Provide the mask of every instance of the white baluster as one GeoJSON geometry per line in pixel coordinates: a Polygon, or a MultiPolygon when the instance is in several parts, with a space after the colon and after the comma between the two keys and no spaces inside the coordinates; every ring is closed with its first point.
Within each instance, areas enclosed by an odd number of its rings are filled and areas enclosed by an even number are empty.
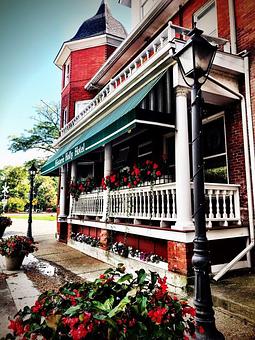
{"type": "Polygon", "coordinates": [[[214,216],[213,214],[212,199],[213,190],[208,190],[209,206],[209,212],[208,216],[209,220],[207,224],[208,228],[211,228],[212,226],[212,220],[214,216]]]}
{"type": "Polygon", "coordinates": [[[143,217],[147,217],[146,209],[147,205],[146,204],[147,196],[147,192],[143,191],[142,196],[143,194],[143,217]]]}
{"type": "Polygon", "coordinates": [[[168,188],[166,192],[167,196],[167,212],[166,216],[168,219],[171,218],[170,205],[170,196],[171,192],[168,188]]]}
{"type": "Polygon", "coordinates": [[[175,194],[175,189],[171,189],[172,197],[172,217],[174,220],[177,216],[176,211],[175,194]]]}
{"type": "Polygon", "coordinates": [[[151,209],[151,193],[149,190],[147,193],[147,200],[148,206],[147,204],[148,208],[147,217],[150,218],[151,218],[152,214],[151,209]]]}
{"type": "Polygon", "coordinates": [[[164,198],[164,194],[165,194],[164,190],[161,190],[161,221],[164,217],[165,219],[165,209],[164,198]]]}
{"type": "Polygon", "coordinates": [[[219,197],[220,191],[218,190],[216,190],[216,218],[221,218],[219,203],[219,197]]]}
{"type": "Polygon", "coordinates": [[[223,218],[225,219],[224,224],[224,226],[228,226],[228,221],[226,220],[228,216],[227,217],[226,206],[226,190],[223,190],[222,194],[223,200],[223,218]]]}
{"type": "Polygon", "coordinates": [[[157,189],[156,194],[156,217],[159,218],[160,217],[159,204],[159,192],[157,189]]]}
{"type": "Polygon", "coordinates": [[[234,218],[233,201],[233,192],[231,189],[229,192],[229,196],[230,212],[229,217],[232,218],[234,218]]]}

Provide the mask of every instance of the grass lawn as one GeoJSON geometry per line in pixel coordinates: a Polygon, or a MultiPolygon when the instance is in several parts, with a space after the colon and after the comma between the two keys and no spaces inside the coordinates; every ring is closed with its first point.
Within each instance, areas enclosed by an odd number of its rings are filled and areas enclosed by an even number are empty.
{"type": "MultiPolygon", "coordinates": [[[[34,220],[43,220],[52,221],[56,221],[56,213],[42,213],[44,214],[37,213],[33,213],[32,218],[34,220]]],[[[28,213],[12,214],[7,214],[7,213],[3,215],[11,218],[12,219],[28,219],[28,213]]]]}

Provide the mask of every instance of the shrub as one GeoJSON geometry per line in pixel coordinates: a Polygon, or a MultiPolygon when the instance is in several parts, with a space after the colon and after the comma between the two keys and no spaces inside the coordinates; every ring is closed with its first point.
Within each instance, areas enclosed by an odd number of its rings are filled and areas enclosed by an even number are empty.
{"type": "Polygon", "coordinates": [[[25,208],[26,202],[26,201],[20,198],[14,197],[12,197],[8,199],[7,206],[7,210],[11,212],[23,212],[25,208]]]}
{"type": "MultiPolygon", "coordinates": [[[[151,272],[149,280],[144,270],[138,270],[136,278],[131,274],[123,274],[123,267],[119,266],[116,270],[109,269],[93,282],[77,283],[68,283],[61,288],[59,292],[49,291],[40,295],[34,306],[25,308],[17,313],[16,320],[11,320],[9,327],[15,336],[19,336],[23,339],[70,339],[79,340],[84,339],[88,340],[97,339],[103,340],[146,339],[185,339],[194,334],[194,309],[188,305],[185,300],[180,300],[175,296],[171,296],[167,289],[166,278],[161,279],[157,274],[151,272]]],[[[10,333],[7,337],[12,338],[10,333]]]]}

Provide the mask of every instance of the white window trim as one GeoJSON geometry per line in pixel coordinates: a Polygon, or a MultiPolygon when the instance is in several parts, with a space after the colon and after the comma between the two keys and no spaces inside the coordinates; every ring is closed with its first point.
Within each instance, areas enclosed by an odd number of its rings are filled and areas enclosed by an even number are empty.
{"type": "Polygon", "coordinates": [[[202,120],[202,124],[204,125],[220,118],[223,118],[224,130],[225,148],[225,153],[217,154],[211,156],[205,157],[202,158],[204,159],[208,159],[217,157],[225,155],[226,157],[227,176],[227,184],[229,184],[229,174],[228,157],[227,143],[226,132],[227,132],[226,129],[225,114],[222,110],[222,112],[217,113],[209,117],[207,117],[202,120]]]}
{"type": "Polygon", "coordinates": [[[215,6],[216,16],[215,21],[216,19],[216,35],[218,38],[218,26],[217,9],[217,1],[215,0],[211,0],[209,1],[201,7],[193,14],[193,18],[194,22],[197,22],[200,16],[206,12],[212,5],[213,3],[215,6]]]}
{"type": "Polygon", "coordinates": [[[64,73],[65,71],[64,78],[64,89],[70,82],[70,72],[71,64],[69,59],[65,64],[65,66],[64,73]],[[68,69],[68,74],[67,72],[68,69]]]}
{"type": "Polygon", "coordinates": [[[149,141],[138,145],[138,158],[144,157],[145,156],[150,155],[152,154],[152,150],[144,153],[143,154],[139,154],[139,149],[147,145],[151,144],[151,146],[153,146],[152,141],[149,141]]]}

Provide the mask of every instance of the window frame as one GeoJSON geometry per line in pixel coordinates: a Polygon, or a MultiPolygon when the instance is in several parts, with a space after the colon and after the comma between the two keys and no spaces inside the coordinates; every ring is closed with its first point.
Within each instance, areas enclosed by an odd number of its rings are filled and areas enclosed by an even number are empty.
{"type": "MultiPolygon", "coordinates": [[[[202,6],[195,12],[193,14],[193,22],[196,22],[197,24],[197,28],[199,25],[199,17],[201,17],[201,18],[206,15],[207,11],[208,13],[213,4],[215,8],[215,21],[216,25],[215,34],[206,34],[208,35],[218,37],[218,26],[217,9],[217,4],[216,0],[210,0],[202,6]]],[[[203,29],[202,27],[201,29],[203,29]]]]}

